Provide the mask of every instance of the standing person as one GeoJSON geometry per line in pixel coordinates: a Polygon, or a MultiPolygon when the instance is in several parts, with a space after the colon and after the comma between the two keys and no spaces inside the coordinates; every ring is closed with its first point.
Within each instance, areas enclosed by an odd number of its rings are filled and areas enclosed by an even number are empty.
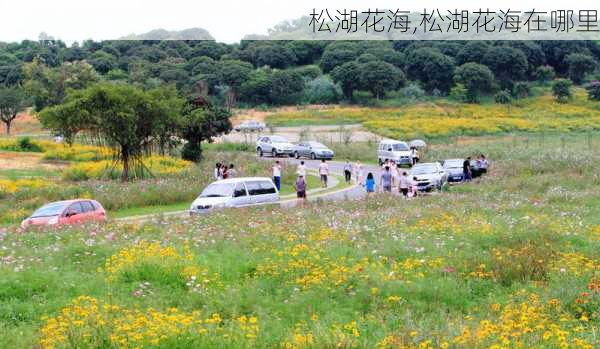
{"type": "Polygon", "coordinates": [[[392,174],[392,178],[394,186],[395,185],[399,182],[397,182],[398,176],[398,168],[396,162],[393,160],[391,160],[390,163],[390,171],[392,174]]]}
{"type": "Polygon", "coordinates": [[[471,157],[467,157],[463,163],[463,182],[470,181],[472,178],[472,171],[470,163],[471,159],[471,157]]]}
{"type": "Polygon", "coordinates": [[[401,192],[404,197],[408,197],[409,190],[412,184],[412,182],[408,176],[407,172],[405,170],[400,177],[399,180],[399,188],[400,194],[401,192]]]}
{"type": "Polygon", "coordinates": [[[272,169],[272,173],[273,181],[278,191],[282,190],[281,189],[281,166],[278,160],[277,160],[273,166],[272,169]]]}
{"type": "Polygon", "coordinates": [[[418,180],[416,176],[413,176],[413,178],[411,182],[411,196],[413,197],[417,197],[418,195],[418,180]]]}
{"type": "Polygon", "coordinates": [[[298,176],[302,176],[306,178],[306,169],[305,162],[303,161],[301,161],[297,168],[297,174],[298,176]]]}
{"type": "Polygon", "coordinates": [[[418,161],[418,153],[416,147],[412,147],[410,148],[411,152],[412,165],[414,166],[418,161]]]}
{"type": "Polygon", "coordinates": [[[393,176],[390,170],[390,166],[386,166],[384,171],[381,175],[380,182],[381,187],[384,192],[391,192],[392,188],[393,176]]]}
{"type": "Polygon", "coordinates": [[[489,163],[485,156],[482,154],[480,155],[479,164],[479,168],[482,174],[486,174],[489,166],[489,163]]]}
{"type": "Polygon", "coordinates": [[[361,163],[359,162],[361,161],[357,161],[355,168],[356,169],[356,173],[355,178],[356,176],[356,181],[362,186],[364,185],[363,180],[363,168],[361,163]]]}
{"type": "Polygon", "coordinates": [[[348,159],[345,164],[344,167],[344,171],[345,179],[346,183],[349,183],[351,180],[352,170],[352,166],[348,159]]]}
{"type": "Polygon", "coordinates": [[[322,161],[320,165],[319,166],[319,172],[321,180],[321,185],[323,188],[327,188],[327,186],[329,171],[328,165],[325,160],[326,159],[322,159],[322,161]]]}
{"type": "Polygon", "coordinates": [[[237,172],[234,167],[234,164],[230,164],[229,167],[227,174],[228,172],[228,177],[230,178],[234,178],[236,176],[237,172]]]}
{"type": "Polygon", "coordinates": [[[215,180],[219,180],[222,179],[221,172],[221,163],[216,163],[214,170],[214,176],[215,180]]]}
{"type": "Polygon", "coordinates": [[[365,184],[367,195],[370,196],[375,190],[375,182],[373,174],[370,171],[368,174],[364,186],[365,184]]]}
{"type": "Polygon", "coordinates": [[[302,199],[304,204],[306,203],[307,199],[306,190],[307,192],[307,187],[306,182],[303,175],[299,175],[294,185],[295,190],[297,194],[297,199],[302,199]]]}
{"type": "Polygon", "coordinates": [[[228,179],[229,177],[228,167],[224,164],[222,166],[222,178],[224,179],[228,179]]]}

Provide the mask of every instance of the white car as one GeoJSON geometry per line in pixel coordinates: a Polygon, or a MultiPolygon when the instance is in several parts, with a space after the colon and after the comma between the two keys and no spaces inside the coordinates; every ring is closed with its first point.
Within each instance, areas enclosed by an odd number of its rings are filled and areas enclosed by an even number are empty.
{"type": "Polygon", "coordinates": [[[256,149],[257,155],[261,157],[265,154],[270,154],[275,157],[282,155],[293,156],[294,147],[285,137],[277,136],[262,136],[257,139],[256,145],[256,149]]]}
{"type": "Polygon", "coordinates": [[[272,203],[279,201],[279,193],[271,179],[260,177],[250,177],[246,178],[235,178],[222,180],[214,182],[207,186],[193,203],[190,208],[190,214],[195,214],[202,213],[221,208],[238,207],[261,204],[272,203]]]}
{"type": "Polygon", "coordinates": [[[409,173],[410,178],[416,177],[419,191],[430,191],[434,189],[441,190],[443,186],[447,183],[448,175],[439,163],[423,163],[413,166],[409,173]]]}
{"type": "Polygon", "coordinates": [[[262,132],[265,128],[265,124],[262,123],[255,120],[249,120],[243,122],[234,128],[236,132],[262,132]]]}
{"type": "Polygon", "coordinates": [[[464,177],[463,170],[463,166],[465,159],[448,159],[443,161],[442,168],[447,172],[448,178],[448,182],[462,182],[464,177]]]}
{"type": "Polygon", "coordinates": [[[393,160],[396,164],[401,165],[405,165],[412,166],[412,158],[410,149],[407,143],[405,142],[393,140],[382,140],[379,144],[377,154],[378,158],[378,162],[381,166],[386,160],[393,160]]]}

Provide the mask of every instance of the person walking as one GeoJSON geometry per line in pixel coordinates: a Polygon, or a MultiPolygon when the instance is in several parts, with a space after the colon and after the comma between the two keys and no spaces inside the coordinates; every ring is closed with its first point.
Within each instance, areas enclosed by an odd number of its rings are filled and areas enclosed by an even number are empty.
{"type": "Polygon", "coordinates": [[[408,194],[412,184],[410,179],[406,171],[403,171],[399,179],[399,191],[405,198],[408,197],[408,194]]]}
{"type": "Polygon", "coordinates": [[[392,190],[393,180],[393,176],[390,170],[390,166],[386,166],[383,172],[380,177],[380,184],[384,192],[391,192],[392,190]]]}
{"type": "Polygon", "coordinates": [[[295,190],[297,194],[297,199],[302,199],[305,205],[307,201],[307,197],[306,193],[307,189],[307,185],[305,179],[303,175],[299,175],[294,185],[295,190]]]}
{"type": "Polygon", "coordinates": [[[364,178],[363,173],[363,168],[361,163],[359,162],[361,161],[357,161],[355,168],[356,173],[355,176],[357,183],[358,183],[362,186],[364,186],[363,179],[364,178]]]}
{"type": "Polygon", "coordinates": [[[411,181],[411,187],[410,196],[413,197],[417,197],[418,195],[418,180],[416,176],[413,176],[413,178],[411,181]]]}
{"type": "Polygon", "coordinates": [[[325,159],[321,159],[323,160],[319,166],[319,171],[321,182],[322,189],[323,188],[327,188],[328,184],[329,167],[328,166],[325,159]]]}
{"type": "Polygon", "coordinates": [[[301,161],[297,168],[297,172],[296,170],[298,176],[304,176],[302,177],[306,178],[306,169],[305,162],[303,161],[301,161]]]}
{"type": "Polygon", "coordinates": [[[413,166],[417,164],[419,157],[418,152],[416,147],[411,147],[410,150],[411,150],[411,154],[412,164],[413,166]]]}
{"type": "Polygon", "coordinates": [[[346,183],[350,183],[352,174],[352,164],[347,160],[345,165],[344,166],[344,171],[345,179],[346,183]]]}
{"type": "Polygon", "coordinates": [[[375,192],[375,182],[373,174],[370,171],[368,174],[364,185],[366,189],[367,195],[369,196],[373,193],[375,192]]]}
{"type": "Polygon", "coordinates": [[[472,177],[472,171],[470,163],[471,159],[471,157],[468,157],[464,160],[463,165],[463,182],[466,182],[471,181],[472,177]]]}
{"type": "Polygon", "coordinates": [[[278,191],[281,191],[281,166],[278,160],[276,160],[272,168],[272,173],[273,181],[278,191]]]}
{"type": "Polygon", "coordinates": [[[488,170],[489,164],[488,160],[486,159],[485,155],[481,154],[478,162],[479,166],[479,171],[480,169],[481,174],[486,174],[488,170]]]}

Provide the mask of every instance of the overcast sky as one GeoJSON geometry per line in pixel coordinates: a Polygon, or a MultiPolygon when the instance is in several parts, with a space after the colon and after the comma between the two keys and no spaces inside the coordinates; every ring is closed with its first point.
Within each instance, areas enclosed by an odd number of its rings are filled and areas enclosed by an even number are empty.
{"type": "Polygon", "coordinates": [[[180,30],[195,27],[207,29],[218,41],[231,43],[238,41],[247,34],[266,34],[267,29],[285,20],[294,19],[312,12],[313,8],[345,9],[362,11],[372,7],[422,11],[421,6],[426,5],[428,9],[435,8],[443,9],[474,10],[488,7],[492,10],[506,9],[527,11],[533,8],[537,10],[564,10],[600,9],[600,1],[582,0],[559,1],[555,0],[519,0],[489,1],[458,0],[454,1],[442,0],[428,0],[420,3],[397,0],[296,0],[292,1],[284,0],[171,0],[167,1],[149,0],[105,0],[101,1],[81,0],[0,0],[0,41],[19,41],[25,39],[37,40],[39,33],[43,32],[68,42],[79,41],[87,39],[114,39],[133,33],[140,34],[155,29],[180,30]]]}

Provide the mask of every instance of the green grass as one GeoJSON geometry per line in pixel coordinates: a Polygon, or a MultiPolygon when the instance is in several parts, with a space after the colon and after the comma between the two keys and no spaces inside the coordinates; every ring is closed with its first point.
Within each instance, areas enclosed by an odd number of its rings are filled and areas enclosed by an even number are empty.
{"type": "Polygon", "coordinates": [[[528,141],[503,137],[474,139],[464,143],[436,145],[426,152],[427,159],[463,156],[483,152],[492,160],[489,175],[466,185],[451,186],[446,193],[408,200],[379,193],[363,201],[315,202],[293,208],[261,207],[225,210],[201,217],[180,217],[137,224],[118,224],[66,228],[59,231],[16,233],[16,228],[7,228],[0,241],[0,348],[36,348],[41,341],[56,338],[44,315],[54,319],[67,328],[68,342],[57,343],[56,348],[158,347],[163,348],[275,348],[296,347],[321,348],[382,348],[411,347],[488,348],[496,346],[512,348],[598,348],[600,294],[596,285],[600,275],[600,156],[597,141],[574,133],[528,141]],[[82,294],[98,300],[98,307],[70,307],[71,314],[94,314],[81,323],[67,323],[58,315],[82,294]],[[110,339],[120,337],[141,338],[139,343],[113,344],[110,339]],[[102,313],[104,304],[117,305],[123,309],[102,313]],[[151,332],[165,337],[152,345],[151,332]],[[156,326],[150,331],[140,325],[150,321],[156,326]],[[258,333],[248,322],[256,316],[258,333]],[[185,320],[196,315],[202,323],[185,320]],[[218,313],[219,321],[205,321],[218,313]],[[106,268],[124,262],[112,272],[106,268]],[[156,243],[139,245],[142,240],[156,243]]]}
{"type": "Polygon", "coordinates": [[[45,177],[43,178],[52,177],[57,177],[61,174],[59,170],[53,170],[41,168],[36,168],[32,169],[0,169],[0,178],[4,178],[8,179],[15,180],[22,178],[34,178],[45,177]]]}

